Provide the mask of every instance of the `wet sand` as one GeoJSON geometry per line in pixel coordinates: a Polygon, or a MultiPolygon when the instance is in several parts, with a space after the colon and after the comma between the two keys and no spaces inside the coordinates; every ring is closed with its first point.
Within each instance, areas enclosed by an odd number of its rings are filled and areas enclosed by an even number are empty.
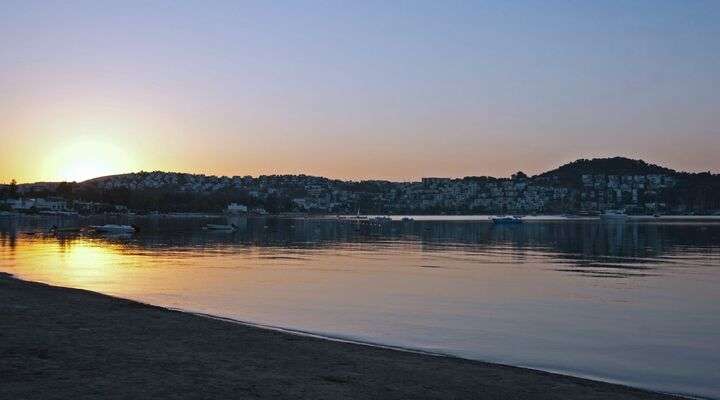
{"type": "Polygon", "coordinates": [[[0,272],[0,399],[138,399],[142,398],[181,399],[488,399],[671,399],[676,398],[622,386],[525,369],[448,357],[441,357],[307,337],[179,312],[82,290],[57,287],[18,280],[0,272]]]}

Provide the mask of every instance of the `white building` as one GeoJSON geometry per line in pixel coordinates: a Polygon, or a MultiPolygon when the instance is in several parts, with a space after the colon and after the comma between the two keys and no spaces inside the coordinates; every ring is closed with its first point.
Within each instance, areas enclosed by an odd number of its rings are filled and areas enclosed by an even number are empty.
{"type": "Polygon", "coordinates": [[[248,207],[244,205],[236,203],[232,203],[227,206],[227,212],[233,214],[247,213],[248,211],[248,207]]]}
{"type": "Polygon", "coordinates": [[[20,199],[10,199],[5,201],[13,210],[22,211],[26,211],[34,209],[38,211],[53,211],[58,212],[63,211],[67,211],[67,201],[60,199],[27,198],[22,198],[20,199]]]}

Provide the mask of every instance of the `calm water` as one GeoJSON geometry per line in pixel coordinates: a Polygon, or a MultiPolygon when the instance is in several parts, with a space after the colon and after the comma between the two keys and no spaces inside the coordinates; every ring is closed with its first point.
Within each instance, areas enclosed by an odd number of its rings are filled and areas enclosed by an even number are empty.
{"type": "MultiPolygon", "coordinates": [[[[332,220],[244,219],[238,233],[212,233],[198,228],[211,220],[163,219],[136,220],[144,229],[133,237],[108,237],[27,235],[59,222],[72,225],[75,221],[0,218],[0,269],[25,278],[61,285],[84,288],[161,305],[225,316],[245,321],[377,343],[414,348],[613,381],[661,391],[720,398],[720,221],[651,220],[609,224],[590,220],[535,220],[520,226],[493,226],[485,221],[396,221],[379,228],[358,230],[332,220]]],[[[100,222],[81,220],[82,224],[100,222]]]]}

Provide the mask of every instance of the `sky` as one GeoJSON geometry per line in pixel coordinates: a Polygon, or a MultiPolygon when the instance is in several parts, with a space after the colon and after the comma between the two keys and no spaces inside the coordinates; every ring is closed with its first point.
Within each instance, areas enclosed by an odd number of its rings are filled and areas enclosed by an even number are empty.
{"type": "Polygon", "coordinates": [[[0,182],[79,180],[116,173],[159,170],[225,175],[308,174],[338,178],[412,180],[425,176],[509,175],[519,169],[532,175],[580,158],[628,156],[686,171],[720,171],[720,1],[359,1],[18,1],[0,1],[0,182]]]}

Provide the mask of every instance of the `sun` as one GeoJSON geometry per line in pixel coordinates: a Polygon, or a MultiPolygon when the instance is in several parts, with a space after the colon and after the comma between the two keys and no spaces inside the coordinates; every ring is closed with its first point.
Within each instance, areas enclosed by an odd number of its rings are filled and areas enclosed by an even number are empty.
{"type": "Polygon", "coordinates": [[[79,182],[98,177],[112,174],[113,168],[107,164],[104,160],[92,159],[85,160],[71,161],[68,166],[66,171],[62,171],[65,178],[62,180],[79,182]]]}
{"type": "Polygon", "coordinates": [[[80,182],[97,177],[121,173],[130,172],[133,168],[134,163],[131,156],[119,146],[101,138],[81,138],[55,149],[46,159],[45,168],[48,176],[54,176],[57,180],[80,182]]]}

